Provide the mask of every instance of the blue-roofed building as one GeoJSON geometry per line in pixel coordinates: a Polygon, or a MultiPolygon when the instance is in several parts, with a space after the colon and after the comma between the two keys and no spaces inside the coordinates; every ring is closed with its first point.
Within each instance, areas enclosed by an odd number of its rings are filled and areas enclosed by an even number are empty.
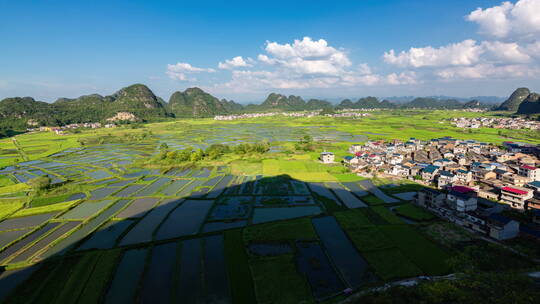
{"type": "Polygon", "coordinates": [[[426,181],[433,181],[435,178],[439,170],[439,166],[429,165],[422,169],[421,174],[422,179],[426,181]]]}

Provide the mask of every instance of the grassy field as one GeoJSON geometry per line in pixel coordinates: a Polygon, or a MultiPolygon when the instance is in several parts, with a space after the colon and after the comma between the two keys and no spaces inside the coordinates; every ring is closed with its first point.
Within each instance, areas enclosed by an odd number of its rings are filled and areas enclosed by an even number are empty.
{"type": "Polygon", "coordinates": [[[395,209],[396,213],[407,218],[418,221],[426,221],[436,218],[432,214],[428,212],[424,209],[409,203],[396,207],[395,209]]]}
{"type": "Polygon", "coordinates": [[[350,211],[338,212],[334,214],[339,223],[349,236],[358,250],[367,261],[377,276],[384,280],[388,280],[400,278],[413,277],[422,274],[422,270],[409,259],[398,247],[395,242],[384,233],[379,226],[373,224],[365,214],[356,210],[348,210],[350,211]]]}
{"type": "Polygon", "coordinates": [[[3,218],[12,214],[18,210],[22,208],[23,208],[24,204],[19,202],[8,202],[6,203],[0,203],[0,219],[4,219],[3,218]]]}
{"type": "Polygon", "coordinates": [[[444,250],[424,237],[412,227],[405,225],[383,225],[378,228],[388,237],[389,237],[405,256],[406,256],[426,274],[431,275],[442,275],[447,273],[450,269],[446,262],[450,257],[449,252],[444,250]]]}
{"type": "Polygon", "coordinates": [[[61,211],[65,210],[78,203],[80,201],[78,200],[73,200],[75,201],[70,201],[61,203],[57,203],[49,205],[42,206],[23,209],[15,213],[10,217],[20,217],[38,214],[53,212],[61,211]]]}

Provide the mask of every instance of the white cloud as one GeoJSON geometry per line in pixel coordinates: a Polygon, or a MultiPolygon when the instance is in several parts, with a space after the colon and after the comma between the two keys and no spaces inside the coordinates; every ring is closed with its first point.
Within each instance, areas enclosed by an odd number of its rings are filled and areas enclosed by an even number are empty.
{"type": "Polygon", "coordinates": [[[504,2],[499,5],[484,9],[478,8],[469,14],[466,18],[470,21],[479,24],[481,33],[498,38],[504,38],[514,36],[515,39],[518,36],[524,38],[537,38],[540,33],[540,0],[519,0],[514,4],[508,1],[504,2]]]}
{"type": "Polygon", "coordinates": [[[539,69],[536,67],[531,67],[526,65],[520,64],[498,65],[487,63],[466,67],[456,67],[448,68],[436,71],[436,75],[445,80],[458,79],[483,79],[487,78],[494,79],[505,79],[519,77],[532,77],[539,74],[539,69]]]}
{"type": "Polygon", "coordinates": [[[225,60],[225,63],[219,62],[218,67],[221,69],[232,69],[242,67],[251,67],[254,65],[248,62],[253,62],[253,59],[249,58],[246,59],[248,60],[244,60],[242,56],[237,56],[229,60],[225,60]]]}
{"type": "Polygon", "coordinates": [[[295,40],[293,44],[280,44],[276,42],[267,42],[265,49],[268,55],[262,54],[258,55],[258,60],[265,64],[287,69],[293,72],[300,74],[335,76],[343,72],[345,68],[352,64],[344,51],[331,47],[323,38],[315,41],[309,37],[305,37],[301,40],[295,40]]]}
{"type": "Polygon", "coordinates": [[[386,76],[386,83],[392,85],[399,85],[414,84],[418,83],[416,73],[413,71],[406,71],[398,74],[396,73],[392,73],[386,76]]]}
{"type": "MultiPolygon", "coordinates": [[[[473,79],[526,78],[537,77],[540,73],[540,34],[540,0],[520,0],[514,3],[506,1],[497,6],[490,7],[485,9],[479,8],[467,15],[466,19],[479,25],[480,32],[489,36],[490,40],[477,42],[470,39],[436,48],[430,46],[419,48],[412,47],[397,54],[393,49],[384,53],[383,58],[386,63],[403,68],[416,69],[422,69],[425,75],[433,75],[443,80],[460,79],[473,79]]],[[[387,80],[394,83],[394,78],[388,75],[387,80]]]]}
{"type": "Polygon", "coordinates": [[[504,63],[521,63],[530,62],[531,58],[517,43],[513,42],[508,43],[497,41],[486,41],[482,42],[482,46],[488,54],[492,58],[496,61],[504,63]]]}
{"type": "Polygon", "coordinates": [[[358,65],[358,72],[362,75],[372,74],[372,71],[368,64],[364,63],[362,63],[358,65]]]}
{"type": "Polygon", "coordinates": [[[503,37],[507,35],[510,30],[510,22],[507,16],[509,11],[513,8],[513,4],[509,2],[504,2],[499,6],[492,7],[484,10],[482,8],[478,8],[467,16],[467,20],[478,23],[481,29],[481,32],[487,34],[497,37],[503,37]]]}
{"type": "Polygon", "coordinates": [[[400,85],[418,83],[416,75],[413,71],[408,71],[386,75],[379,75],[374,73],[368,64],[364,63],[353,65],[344,50],[331,46],[324,39],[314,40],[309,37],[305,37],[301,40],[296,40],[292,43],[281,44],[276,42],[266,42],[265,53],[257,56],[259,64],[256,69],[233,70],[231,80],[224,83],[217,84],[214,88],[229,90],[234,93],[265,91],[269,89],[296,89],[333,88],[351,88],[359,86],[390,85],[400,85]]]}
{"type": "Polygon", "coordinates": [[[171,79],[183,81],[195,81],[195,78],[190,78],[186,75],[191,74],[204,72],[211,73],[215,72],[215,70],[211,68],[203,68],[195,67],[188,63],[179,62],[175,64],[168,64],[166,73],[171,79]]]}
{"type": "Polygon", "coordinates": [[[451,44],[437,48],[434,48],[430,46],[421,48],[411,48],[407,51],[402,51],[396,56],[394,49],[384,53],[383,58],[386,63],[402,67],[411,67],[415,68],[424,67],[440,67],[447,66],[470,65],[478,61],[480,55],[483,51],[481,46],[476,43],[476,41],[468,39],[458,43],[451,44]]]}

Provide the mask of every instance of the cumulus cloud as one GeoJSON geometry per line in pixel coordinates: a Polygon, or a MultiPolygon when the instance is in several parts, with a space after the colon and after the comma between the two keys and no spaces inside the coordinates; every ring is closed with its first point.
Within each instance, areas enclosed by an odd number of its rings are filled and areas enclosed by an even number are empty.
{"type": "Polygon", "coordinates": [[[343,72],[345,68],[351,65],[351,62],[344,51],[335,48],[328,45],[327,41],[320,39],[316,41],[309,37],[305,37],[301,40],[295,40],[293,44],[280,44],[276,42],[267,42],[265,49],[268,55],[262,54],[258,55],[258,60],[265,64],[288,69],[289,70],[299,74],[304,74],[334,76],[343,72]]]}
{"type": "MultiPolygon", "coordinates": [[[[421,69],[427,75],[431,74],[444,80],[459,79],[517,78],[534,77],[540,75],[540,41],[540,0],[520,0],[514,3],[504,1],[499,5],[487,8],[478,8],[466,16],[466,20],[479,24],[479,32],[488,36],[488,40],[478,42],[471,39],[438,47],[427,46],[418,48],[414,47],[398,53],[392,49],[383,54],[383,60],[390,65],[414,70],[421,69]]],[[[387,81],[398,83],[392,75],[387,75],[387,81]]]]}
{"type": "Polygon", "coordinates": [[[436,71],[436,75],[445,80],[458,79],[483,79],[487,78],[494,79],[506,79],[514,77],[532,77],[539,74],[539,70],[537,67],[533,67],[521,64],[498,65],[487,63],[466,67],[454,67],[443,69],[436,71]]]}
{"type": "Polygon", "coordinates": [[[392,73],[386,76],[386,83],[392,85],[397,85],[414,84],[418,83],[416,73],[413,71],[406,71],[398,74],[396,73],[392,73]]]}
{"type": "Polygon", "coordinates": [[[499,5],[484,9],[478,8],[469,14],[466,19],[479,25],[481,33],[498,38],[504,38],[515,35],[527,38],[537,38],[540,33],[540,0],[519,0],[514,4],[510,2],[504,2],[499,5]]]}
{"type": "Polygon", "coordinates": [[[249,58],[246,59],[248,60],[244,60],[242,56],[237,56],[229,60],[225,60],[225,62],[219,62],[218,67],[221,69],[231,69],[245,67],[251,67],[254,65],[250,63],[253,62],[253,59],[249,58]]]}
{"type": "Polygon", "coordinates": [[[171,79],[183,81],[193,81],[197,79],[193,78],[190,78],[186,75],[191,74],[205,72],[212,73],[216,71],[211,68],[203,68],[195,67],[188,63],[179,62],[175,64],[168,64],[166,73],[171,79]]]}
{"type": "Polygon", "coordinates": [[[499,6],[492,7],[486,9],[478,8],[467,16],[467,20],[478,23],[480,27],[482,33],[483,33],[497,37],[503,37],[507,35],[510,30],[510,22],[508,19],[508,12],[513,8],[513,4],[509,2],[504,2],[499,6]]]}
{"type": "Polygon", "coordinates": [[[526,50],[522,49],[517,43],[513,42],[508,43],[497,41],[486,41],[482,43],[482,46],[491,58],[500,62],[505,63],[522,63],[529,62],[531,58],[527,53],[526,50]]]}
{"type": "Polygon", "coordinates": [[[396,56],[394,49],[384,53],[383,58],[386,63],[402,67],[411,67],[415,68],[424,67],[438,67],[447,66],[470,65],[478,61],[479,57],[482,52],[482,47],[476,43],[476,41],[468,39],[458,43],[449,44],[449,45],[436,48],[429,46],[421,48],[411,48],[407,51],[402,51],[396,56]]]}

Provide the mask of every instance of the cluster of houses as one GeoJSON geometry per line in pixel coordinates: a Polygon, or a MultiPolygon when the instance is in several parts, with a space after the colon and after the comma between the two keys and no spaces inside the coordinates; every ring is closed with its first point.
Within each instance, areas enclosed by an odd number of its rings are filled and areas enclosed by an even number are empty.
{"type": "Polygon", "coordinates": [[[368,113],[358,112],[362,110],[354,109],[346,109],[340,110],[335,113],[331,114],[329,113],[325,114],[321,114],[322,109],[311,111],[285,112],[279,112],[257,113],[249,113],[229,115],[218,115],[214,116],[214,120],[233,120],[253,118],[268,117],[277,116],[279,115],[289,117],[313,117],[322,115],[328,117],[363,117],[371,115],[368,113]]]}
{"type": "Polygon", "coordinates": [[[277,116],[279,115],[291,117],[313,117],[319,115],[321,109],[316,111],[312,111],[308,112],[304,111],[296,112],[279,112],[257,113],[249,113],[230,115],[218,115],[214,116],[214,120],[233,120],[253,118],[268,117],[277,116]]]}
{"type": "Polygon", "coordinates": [[[483,128],[510,129],[523,129],[540,130],[540,121],[536,121],[528,120],[521,118],[505,118],[483,117],[479,117],[469,118],[461,117],[459,118],[452,118],[451,121],[452,125],[461,128],[468,128],[472,129],[483,128]]]}
{"type": "MultiPolygon", "coordinates": [[[[416,194],[414,202],[419,205],[430,210],[439,216],[471,230],[498,240],[510,239],[525,231],[536,238],[540,238],[540,232],[501,214],[504,209],[515,209],[521,211],[530,210],[535,214],[534,221],[540,225],[540,146],[515,142],[506,142],[500,147],[471,140],[459,140],[447,137],[424,141],[413,138],[405,142],[398,140],[386,141],[369,141],[364,144],[354,144],[348,150],[353,155],[344,157],[343,163],[356,173],[366,176],[376,174],[389,177],[407,178],[428,186],[416,194]]],[[[330,152],[322,152],[320,159],[322,163],[333,163],[335,156],[330,152]]]]}
{"type": "Polygon", "coordinates": [[[40,131],[41,132],[54,132],[58,135],[64,135],[66,130],[70,130],[82,128],[88,128],[95,129],[104,127],[107,128],[112,128],[116,127],[116,125],[111,123],[107,124],[102,124],[98,122],[93,122],[91,123],[78,123],[70,124],[62,126],[57,126],[53,127],[49,126],[44,126],[37,128],[28,128],[27,131],[32,132],[40,131]]]}
{"type": "Polygon", "coordinates": [[[459,186],[451,186],[444,192],[431,188],[425,188],[418,192],[415,198],[414,202],[438,215],[438,216],[482,235],[488,236],[497,240],[505,240],[513,238],[519,235],[521,231],[520,226],[521,223],[502,214],[503,206],[492,201],[478,197],[478,193],[473,187],[459,186]]]}
{"type": "Polygon", "coordinates": [[[502,202],[517,210],[540,209],[540,146],[522,143],[506,142],[500,147],[471,140],[459,140],[447,137],[424,141],[413,138],[405,142],[394,140],[390,142],[380,141],[370,141],[362,145],[352,145],[348,150],[353,155],[345,157],[343,161],[353,172],[361,174],[377,174],[410,179],[426,185],[431,185],[444,190],[456,186],[463,186],[473,189],[478,197],[502,202]]]}

